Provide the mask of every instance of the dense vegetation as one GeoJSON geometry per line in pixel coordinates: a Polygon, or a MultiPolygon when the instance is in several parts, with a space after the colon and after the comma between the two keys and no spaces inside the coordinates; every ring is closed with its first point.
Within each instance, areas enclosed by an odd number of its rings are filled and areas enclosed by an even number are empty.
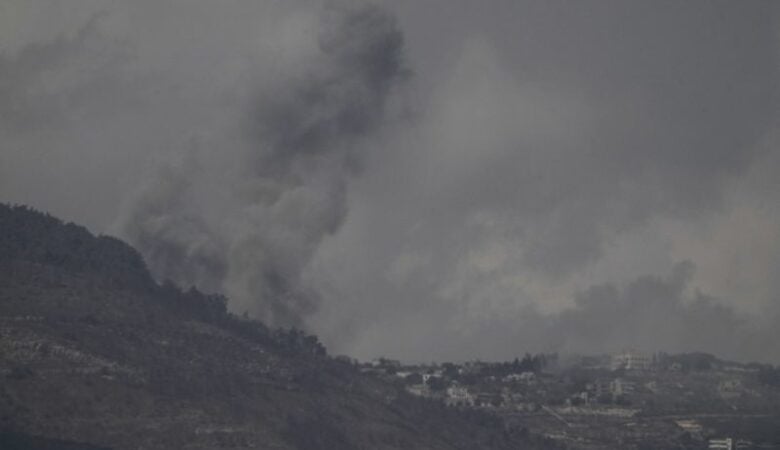
{"type": "Polygon", "coordinates": [[[25,206],[0,205],[0,261],[22,261],[59,267],[73,273],[88,273],[105,279],[115,285],[138,290],[148,290],[156,287],[139,253],[118,239],[106,236],[93,237],[86,228],[70,223],[64,223],[60,220],[47,214],[38,212],[25,206]]]}
{"type": "MultiPolygon", "coordinates": [[[[192,287],[184,291],[168,279],[159,284],[154,281],[141,256],[135,249],[118,239],[108,236],[94,236],[84,227],[71,223],[66,223],[48,214],[39,212],[23,205],[12,206],[0,203],[0,265],[8,269],[11,264],[29,264],[58,269],[70,275],[90,277],[108,289],[145,294],[166,311],[180,317],[194,318],[226,328],[245,337],[262,340],[265,344],[274,345],[277,349],[291,351],[302,349],[308,352],[325,355],[325,349],[316,337],[295,329],[270,331],[260,322],[241,319],[229,313],[226,308],[227,298],[218,294],[205,294],[192,287]]],[[[89,315],[85,319],[94,321],[94,315],[89,315]]]]}

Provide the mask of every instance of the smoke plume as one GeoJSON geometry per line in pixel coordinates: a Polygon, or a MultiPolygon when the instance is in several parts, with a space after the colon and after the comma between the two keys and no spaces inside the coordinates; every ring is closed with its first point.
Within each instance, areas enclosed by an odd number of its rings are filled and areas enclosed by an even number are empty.
{"type": "Polygon", "coordinates": [[[274,325],[297,325],[318,306],[317,294],[302,283],[302,273],[324,238],[338,230],[347,212],[347,185],[351,174],[359,168],[372,134],[382,127],[385,120],[388,98],[405,76],[402,58],[402,37],[393,18],[376,6],[337,3],[325,9],[316,21],[316,43],[300,70],[285,79],[276,80],[253,94],[239,128],[242,139],[232,148],[213,149],[235,159],[232,172],[217,175],[218,181],[206,181],[211,175],[196,158],[178,167],[166,167],[136,201],[124,225],[125,234],[142,250],[154,272],[164,279],[229,293],[234,308],[246,310],[274,325]],[[200,203],[218,194],[231,208],[210,211],[200,203]]]}
{"type": "Polygon", "coordinates": [[[709,0],[679,2],[530,0],[323,1],[97,0],[5,0],[0,3],[0,200],[27,204],[129,241],[140,249],[156,277],[227,294],[232,312],[247,312],[274,325],[301,325],[318,334],[332,352],[367,358],[383,356],[414,360],[513,358],[527,351],[601,352],[630,347],[661,351],[700,350],[735,358],[780,361],[776,327],[780,314],[780,127],[780,9],[773,2],[709,0]]]}

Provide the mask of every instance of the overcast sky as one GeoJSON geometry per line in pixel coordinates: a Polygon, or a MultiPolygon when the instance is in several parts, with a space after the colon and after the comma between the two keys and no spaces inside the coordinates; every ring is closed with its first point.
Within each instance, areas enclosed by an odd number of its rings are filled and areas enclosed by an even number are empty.
{"type": "Polygon", "coordinates": [[[1,0],[0,5],[0,201],[29,204],[102,233],[119,235],[140,249],[157,277],[230,295],[230,308],[277,325],[299,325],[319,334],[333,352],[368,358],[382,355],[410,360],[502,359],[537,351],[606,352],[629,348],[651,351],[710,351],[727,358],[780,362],[780,207],[780,95],[780,9],[772,1],[465,1],[203,1],[1,0]]]}

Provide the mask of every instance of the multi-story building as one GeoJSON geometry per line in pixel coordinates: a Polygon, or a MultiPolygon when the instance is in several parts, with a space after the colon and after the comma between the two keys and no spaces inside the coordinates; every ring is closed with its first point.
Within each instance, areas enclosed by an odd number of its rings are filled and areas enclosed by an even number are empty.
{"type": "Polygon", "coordinates": [[[632,370],[646,370],[650,368],[652,364],[652,358],[645,354],[632,351],[624,351],[612,356],[612,363],[611,365],[613,370],[621,369],[632,370]]]}

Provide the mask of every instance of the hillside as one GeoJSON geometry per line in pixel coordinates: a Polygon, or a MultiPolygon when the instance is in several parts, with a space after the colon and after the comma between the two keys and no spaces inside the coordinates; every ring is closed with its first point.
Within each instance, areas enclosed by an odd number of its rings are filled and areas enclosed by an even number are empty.
{"type": "Polygon", "coordinates": [[[4,449],[202,449],[225,448],[324,449],[408,449],[546,448],[546,443],[528,435],[524,430],[507,430],[498,418],[485,413],[447,408],[438,403],[410,396],[401,387],[359,373],[351,364],[330,358],[316,337],[294,330],[271,330],[257,322],[238,318],[226,312],[225,298],[154,282],[137,251],[115,238],[93,236],[84,228],[23,207],[0,205],[0,445],[4,449]]]}

